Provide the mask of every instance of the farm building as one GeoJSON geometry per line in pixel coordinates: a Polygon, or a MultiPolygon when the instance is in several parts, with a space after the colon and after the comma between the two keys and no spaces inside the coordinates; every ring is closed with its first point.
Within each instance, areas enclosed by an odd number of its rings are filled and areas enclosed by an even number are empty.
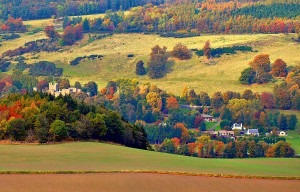
{"type": "Polygon", "coordinates": [[[245,128],[243,126],[242,123],[240,124],[236,123],[235,122],[231,128],[233,130],[241,130],[245,128]]]}
{"type": "Polygon", "coordinates": [[[258,129],[248,129],[245,134],[246,135],[254,135],[259,136],[259,133],[258,129]]]}
{"type": "Polygon", "coordinates": [[[216,120],[213,116],[205,114],[200,115],[203,117],[206,122],[216,122],[216,120]]]}

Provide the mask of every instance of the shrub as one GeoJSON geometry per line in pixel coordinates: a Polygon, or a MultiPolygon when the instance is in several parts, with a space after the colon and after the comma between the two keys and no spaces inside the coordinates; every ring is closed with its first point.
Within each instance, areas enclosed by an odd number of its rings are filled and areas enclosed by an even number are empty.
{"type": "Polygon", "coordinates": [[[128,54],[127,56],[128,58],[132,58],[136,55],[132,54],[128,54]]]}
{"type": "Polygon", "coordinates": [[[170,37],[179,38],[183,38],[192,37],[199,36],[202,34],[198,33],[183,33],[170,32],[166,33],[160,33],[160,36],[163,37],[170,37]]]}
{"type": "Polygon", "coordinates": [[[175,45],[175,48],[174,46],[172,53],[171,51],[172,56],[182,60],[187,60],[191,58],[192,56],[191,52],[187,47],[180,43],[179,43],[175,45]]]}
{"type": "Polygon", "coordinates": [[[241,84],[245,84],[247,85],[251,84],[255,82],[255,72],[252,68],[248,67],[250,68],[247,68],[241,72],[241,76],[240,76],[239,80],[241,84]]]}
{"type": "Polygon", "coordinates": [[[98,55],[94,54],[94,55],[79,57],[76,58],[70,62],[70,65],[74,66],[78,65],[81,61],[85,59],[91,60],[100,59],[100,60],[105,56],[101,55],[98,55]]]}

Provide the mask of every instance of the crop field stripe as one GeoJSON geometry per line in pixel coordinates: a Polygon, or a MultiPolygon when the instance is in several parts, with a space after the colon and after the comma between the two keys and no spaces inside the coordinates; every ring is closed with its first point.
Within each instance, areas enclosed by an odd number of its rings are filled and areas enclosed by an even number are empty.
{"type": "Polygon", "coordinates": [[[290,176],[292,177],[288,177],[282,176],[284,177],[274,176],[264,176],[236,175],[219,174],[201,173],[181,172],[166,171],[162,171],[144,170],[121,170],[119,171],[0,171],[0,175],[7,174],[5,175],[16,174],[24,174],[22,175],[31,174],[91,174],[112,173],[125,173],[123,174],[130,173],[142,173],[147,174],[151,173],[152,174],[173,175],[195,176],[210,177],[226,178],[247,179],[264,179],[285,180],[300,180],[300,177],[296,177],[290,176]]]}

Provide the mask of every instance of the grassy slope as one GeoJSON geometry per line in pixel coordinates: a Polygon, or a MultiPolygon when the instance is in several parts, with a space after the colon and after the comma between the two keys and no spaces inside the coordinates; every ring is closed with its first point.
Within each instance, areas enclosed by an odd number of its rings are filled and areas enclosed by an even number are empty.
{"type": "MultiPolygon", "coordinates": [[[[250,89],[260,92],[272,90],[272,84],[246,86],[239,84],[238,79],[242,70],[248,67],[248,62],[252,60],[254,56],[260,53],[269,53],[273,62],[277,58],[282,58],[290,65],[296,65],[300,63],[299,53],[300,45],[291,42],[291,36],[283,35],[258,34],[252,35],[205,35],[197,37],[179,39],[171,38],[163,38],[156,35],[130,34],[119,34],[87,44],[87,34],[83,41],[74,46],[66,48],[65,52],[45,53],[40,53],[35,55],[27,54],[25,56],[30,59],[26,62],[31,63],[43,60],[53,61],[64,68],[65,74],[72,82],[79,81],[83,83],[93,80],[97,82],[102,87],[110,80],[122,77],[127,78],[135,78],[143,82],[151,82],[168,91],[178,95],[186,84],[197,91],[205,91],[211,94],[217,91],[223,91],[232,90],[242,92],[246,89],[250,89]],[[148,76],[135,76],[135,65],[138,60],[148,61],[151,48],[155,45],[166,46],[170,52],[176,43],[180,42],[188,46],[188,48],[201,48],[206,40],[211,40],[212,47],[230,46],[236,44],[245,44],[250,45],[259,53],[241,53],[234,55],[226,55],[216,59],[217,65],[207,65],[204,57],[198,58],[195,54],[191,60],[185,61],[180,61],[172,59],[169,64],[170,68],[170,72],[164,78],[156,80],[149,79],[148,76]],[[93,54],[102,54],[106,56],[103,60],[82,62],[77,66],[69,66],[68,62],[76,57],[93,54]],[[130,53],[136,54],[133,59],[128,59],[126,55],[130,53]],[[31,58],[39,56],[38,60],[31,58]]],[[[16,48],[31,40],[46,38],[41,32],[34,35],[25,35],[20,39],[4,42],[2,47],[0,47],[0,53],[10,49],[16,48]]],[[[36,26],[41,26],[40,21],[36,21],[31,25],[36,26]]]]}
{"type": "Polygon", "coordinates": [[[173,171],[178,171],[199,173],[232,174],[242,175],[277,176],[300,176],[300,159],[270,159],[266,158],[260,159],[202,159],[162,153],[147,151],[100,143],[67,143],[69,144],[49,145],[0,145],[0,171],[9,170],[26,170],[45,171],[50,170],[54,171],[61,170],[85,170],[111,171],[124,170],[150,170],[173,171]]]}

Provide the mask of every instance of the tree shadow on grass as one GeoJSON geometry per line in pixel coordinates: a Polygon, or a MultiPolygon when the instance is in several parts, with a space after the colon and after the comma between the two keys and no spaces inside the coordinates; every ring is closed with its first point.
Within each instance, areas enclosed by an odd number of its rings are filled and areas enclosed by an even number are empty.
{"type": "Polygon", "coordinates": [[[167,62],[165,66],[165,70],[163,72],[162,77],[164,77],[169,73],[173,72],[174,69],[173,69],[175,62],[174,60],[171,60],[167,61],[167,62]]]}

